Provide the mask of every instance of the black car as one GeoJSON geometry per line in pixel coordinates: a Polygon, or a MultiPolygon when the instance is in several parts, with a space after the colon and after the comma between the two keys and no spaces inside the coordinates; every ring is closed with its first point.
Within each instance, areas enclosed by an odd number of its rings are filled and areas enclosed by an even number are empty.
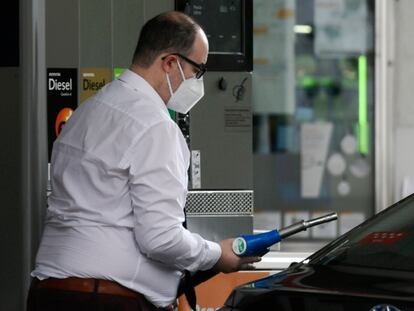
{"type": "Polygon", "coordinates": [[[271,276],[241,286],[233,290],[221,311],[271,310],[280,311],[302,310],[317,311],[363,310],[381,311],[414,310],[414,195],[411,195],[378,214],[332,242],[300,263],[295,263],[285,270],[271,276]]]}

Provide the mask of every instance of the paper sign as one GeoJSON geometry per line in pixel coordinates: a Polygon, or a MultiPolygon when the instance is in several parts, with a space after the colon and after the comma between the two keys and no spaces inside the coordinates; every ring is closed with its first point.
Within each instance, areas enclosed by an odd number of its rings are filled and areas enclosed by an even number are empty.
{"type": "Polygon", "coordinates": [[[191,153],[191,173],[192,189],[200,189],[201,187],[201,155],[200,150],[192,150],[191,153]]]}
{"type": "Polygon", "coordinates": [[[331,122],[318,122],[316,123],[303,123],[301,127],[301,194],[303,198],[318,198],[320,194],[328,148],[331,138],[333,126],[331,122]]]}

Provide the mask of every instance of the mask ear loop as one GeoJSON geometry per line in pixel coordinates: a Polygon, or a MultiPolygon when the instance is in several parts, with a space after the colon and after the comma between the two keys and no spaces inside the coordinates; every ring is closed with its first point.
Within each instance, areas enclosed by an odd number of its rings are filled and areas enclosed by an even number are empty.
{"type": "Polygon", "coordinates": [[[173,94],[172,88],[170,80],[169,75],[170,74],[166,73],[167,82],[169,89],[171,97],[173,94]]]}
{"type": "Polygon", "coordinates": [[[183,81],[187,80],[186,79],[185,77],[179,61],[177,61],[178,67],[182,77],[183,81]]]}
{"type": "MultiPolygon", "coordinates": [[[[173,93],[171,82],[169,76],[169,75],[170,74],[166,73],[168,87],[169,87],[170,94],[172,97],[173,93]]],[[[186,80],[182,69],[179,61],[177,60],[178,67],[183,80],[184,81],[186,80]]]]}

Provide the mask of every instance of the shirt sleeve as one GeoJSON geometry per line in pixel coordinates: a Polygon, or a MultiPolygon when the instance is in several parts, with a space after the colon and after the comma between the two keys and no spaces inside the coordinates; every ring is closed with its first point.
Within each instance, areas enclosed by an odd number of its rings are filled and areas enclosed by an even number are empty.
{"type": "Polygon", "coordinates": [[[141,252],[151,259],[167,264],[181,270],[185,269],[190,271],[207,270],[215,264],[221,255],[221,249],[218,244],[204,239],[199,235],[192,233],[181,226],[184,219],[184,208],[187,192],[188,150],[184,149],[182,135],[175,123],[164,121],[150,127],[138,140],[131,149],[130,156],[131,160],[129,181],[130,185],[130,193],[134,216],[136,223],[134,230],[136,240],[141,252]]]}

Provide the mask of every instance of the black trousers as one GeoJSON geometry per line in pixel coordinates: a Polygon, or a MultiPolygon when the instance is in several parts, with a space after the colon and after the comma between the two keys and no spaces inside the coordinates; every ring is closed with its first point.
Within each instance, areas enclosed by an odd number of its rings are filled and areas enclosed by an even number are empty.
{"type": "Polygon", "coordinates": [[[27,302],[27,311],[133,311],[147,311],[164,310],[157,308],[146,300],[132,298],[132,297],[119,296],[106,294],[81,292],[44,288],[34,288],[33,285],[29,291],[27,302]]]}

